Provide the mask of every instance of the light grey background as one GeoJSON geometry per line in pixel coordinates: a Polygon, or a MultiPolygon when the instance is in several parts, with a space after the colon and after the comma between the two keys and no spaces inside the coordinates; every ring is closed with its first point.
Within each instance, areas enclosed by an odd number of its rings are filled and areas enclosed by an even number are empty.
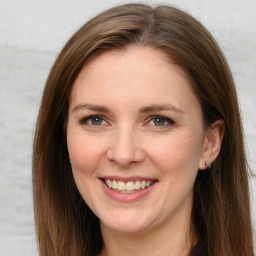
{"type": "MultiPolygon", "coordinates": [[[[32,142],[34,126],[42,92],[47,75],[56,55],[66,41],[77,28],[91,17],[103,10],[116,4],[123,3],[128,1],[102,0],[54,0],[0,0],[0,256],[6,256],[37,255],[35,240],[33,221],[32,192],[31,181],[31,162],[32,142]]],[[[236,83],[243,116],[249,161],[252,169],[256,173],[256,117],[255,113],[256,105],[256,15],[256,0],[213,0],[209,1],[203,0],[160,1],[160,2],[173,4],[189,12],[205,24],[216,38],[225,53],[233,72],[236,83]]],[[[256,178],[251,178],[252,190],[252,210],[254,229],[256,225],[256,178]]],[[[142,1],[148,3],[160,3],[157,1],[142,1]]]]}

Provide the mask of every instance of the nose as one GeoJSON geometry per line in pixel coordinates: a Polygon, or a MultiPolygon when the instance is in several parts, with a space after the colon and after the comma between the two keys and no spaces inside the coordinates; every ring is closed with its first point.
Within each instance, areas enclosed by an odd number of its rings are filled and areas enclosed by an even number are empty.
{"type": "Polygon", "coordinates": [[[133,164],[143,162],[144,158],[145,158],[145,154],[142,148],[142,145],[139,145],[138,136],[137,136],[135,131],[126,127],[127,128],[120,129],[115,133],[112,139],[112,142],[109,148],[108,147],[107,156],[108,160],[118,165],[123,168],[127,168],[131,166],[133,164]]]}

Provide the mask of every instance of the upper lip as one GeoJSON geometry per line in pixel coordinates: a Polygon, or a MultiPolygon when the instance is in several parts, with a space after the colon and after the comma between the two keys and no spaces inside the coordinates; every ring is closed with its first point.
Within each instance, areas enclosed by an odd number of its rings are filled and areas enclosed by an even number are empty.
{"type": "Polygon", "coordinates": [[[101,179],[108,180],[106,179],[113,180],[126,182],[133,181],[157,181],[157,179],[153,178],[138,176],[123,177],[119,176],[103,176],[99,178],[101,179]]]}

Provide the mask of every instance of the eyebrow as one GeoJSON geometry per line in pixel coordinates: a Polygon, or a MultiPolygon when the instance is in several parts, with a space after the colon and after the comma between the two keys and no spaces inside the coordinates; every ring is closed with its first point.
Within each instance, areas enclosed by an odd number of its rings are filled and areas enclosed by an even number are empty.
{"type": "Polygon", "coordinates": [[[111,112],[110,109],[104,106],[97,105],[84,103],[85,104],[79,104],[74,107],[72,111],[73,112],[74,112],[81,109],[87,109],[95,111],[103,112],[108,113],[106,112],[111,112]]]}
{"type": "Polygon", "coordinates": [[[153,105],[142,107],[139,112],[144,113],[146,113],[158,111],[171,111],[181,113],[185,114],[184,113],[184,111],[170,104],[159,105],[153,104],[153,105]]]}
{"type": "MultiPolygon", "coordinates": [[[[139,109],[139,113],[147,113],[159,111],[171,111],[180,113],[184,114],[184,111],[170,104],[166,104],[162,105],[153,104],[153,105],[146,106],[139,109]]],[[[97,111],[107,113],[111,112],[111,110],[107,107],[104,106],[91,104],[83,103],[84,104],[79,104],[75,106],[72,110],[72,112],[79,111],[77,110],[84,109],[88,109],[93,111],[97,111]]]]}

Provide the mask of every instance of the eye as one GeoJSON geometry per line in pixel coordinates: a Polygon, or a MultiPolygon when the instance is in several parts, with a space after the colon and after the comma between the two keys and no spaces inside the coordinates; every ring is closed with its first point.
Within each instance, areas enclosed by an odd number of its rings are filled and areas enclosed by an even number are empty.
{"type": "Polygon", "coordinates": [[[107,123],[102,116],[98,115],[92,115],[94,116],[89,116],[84,118],[81,120],[80,121],[81,124],[91,125],[92,126],[96,126],[107,125],[107,123]]]}
{"type": "Polygon", "coordinates": [[[174,121],[169,118],[162,116],[153,116],[151,117],[150,118],[150,119],[148,123],[148,125],[159,127],[165,127],[171,125],[175,124],[174,123],[174,121]]]}

